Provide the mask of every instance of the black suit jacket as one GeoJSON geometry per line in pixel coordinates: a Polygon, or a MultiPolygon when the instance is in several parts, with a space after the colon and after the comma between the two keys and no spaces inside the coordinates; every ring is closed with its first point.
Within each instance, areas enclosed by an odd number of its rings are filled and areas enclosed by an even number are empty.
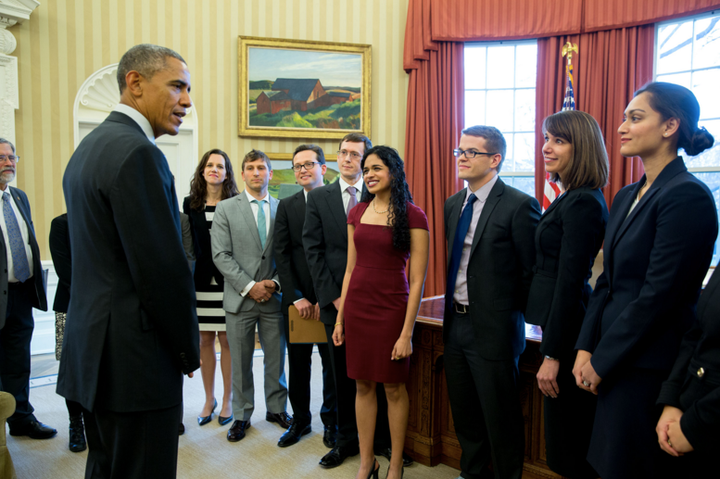
{"type": "Polygon", "coordinates": [[[528,323],[540,325],[543,331],[541,349],[542,354],[555,358],[574,359],[574,347],[578,337],[592,289],[588,284],[594,262],[602,243],[608,219],[608,211],[602,190],[582,187],[568,191],[555,200],[545,212],[539,221],[535,236],[536,257],[533,280],[531,285],[525,317],[528,323]]]}
{"type": "MultiPolygon", "coordinates": [[[[541,213],[537,199],[506,185],[499,177],[490,192],[477,224],[473,239],[467,273],[467,284],[471,319],[477,342],[478,352],[487,360],[506,360],[519,357],[525,346],[524,312],[532,279],[532,269],[534,262],[534,234],[541,213]]],[[[445,204],[444,215],[449,259],[466,192],[464,189],[448,199],[445,204]]],[[[443,330],[445,342],[453,318],[450,305],[446,305],[443,330]]]]}
{"type": "Polygon", "coordinates": [[[707,186],[688,172],[681,158],[677,158],[665,167],[633,210],[627,215],[645,179],[624,188],[614,198],[604,242],[604,268],[591,297],[576,348],[593,353],[591,363],[596,373],[605,380],[620,368],[634,367],[669,371],[675,361],[682,336],[692,324],[701,284],[709,265],[718,230],[717,215],[713,198],[707,186]]]}
{"type": "Polygon", "coordinates": [[[52,219],[49,237],[49,247],[54,267],[59,279],[54,300],[53,311],[67,313],[70,295],[71,273],[72,272],[70,250],[70,243],[67,214],[66,213],[52,219]]]}
{"type": "Polygon", "coordinates": [[[302,235],[305,221],[306,203],[304,189],[297,193],[280,201],[276,212],[274,244],[276,265],[281,284],[283,285],[282,308],[283,313],[287,315],[289,306],[299,299],[304,298],[314,304],[317,302],[309,267],[306,259],[302,235]]]}
{"type": "MultiPolygon", "coordinates": [[[[15,202],[28,229],[29,242],[33,257],[33,276],[31,279],[31,286],[33,290],[31,295],[32,301],[32,306],[43,311],[47,311],[47,302],[45,284],[38,245],[36,241],[30,206],[27,196],[22,190],[9,186],[7,187],[15,202]]],[[[8,250],[4,240],[4,236],[0,234],[0,284],[4,290],[2,295],[0,295],[0,330],[4,327],[6,318],[8,295],[8,281],[7,260],[8,250]]],[[[21,219],[17,218],[18,224],[21,219]]]]}
{"type": "Polygon", "coordinates": [[[73,277],[57,390],[60,395],[80,403],[88,410],[99,408],[121,412],[144,411],[172,407],[181,403],[182,375],[199,368],[199,336],[192,279],[183,248],[174,182],[165,157],[130,117],[118,112],[113,112],[82,141],[68,163],[63,180],[63,187],[68,211],[73,277]]]}
{"type": "Polygon", "coordinates": [[[212,278],[215,277],[217,284],[224,288],[224,278],[215,265],[212,258],[210,230],[208,228],[204,210],[199,211],[191,209],[190,204],[190,196],[184,198],[183,205],[183,211],[189,218],[192,233],[195,261],[194,278],[194,282],[196,290],[201,290],[208,287],[212,278]]]}
{"type": "Polygon", "coordinates": [[[714,453],[720,445],[720,440],[717,435],[717,427],[720,423],[720,276],[716,269],[698,303],[698,320],[684,336],[678,357],[668,380],[664,383],[658,400],[658,404],[666,404],[682,409],[683,413],[680,423],[683,433],[695,450],[714,453]]]}
{"type": "Polygon", "coordinates": [[[332,306],[332,301],[340,297],[347,261],[348,236],[347,231],[347,217],[344,209],[340,181],[315,189],[309,193],[306,208],[305,224],[303,228],[303,242],[307,260],[321,312],[321,320],[324,324],[333,325],[338,311],[332,306]]]}

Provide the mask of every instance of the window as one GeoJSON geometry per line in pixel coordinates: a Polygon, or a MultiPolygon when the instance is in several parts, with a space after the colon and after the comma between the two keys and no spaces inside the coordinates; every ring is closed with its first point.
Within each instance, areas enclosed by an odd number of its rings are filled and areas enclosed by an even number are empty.
{"type": "MultiPolygon", "coordinates": [[[[689,170],[708,185],[714,197],[718,209],[720,212],[720,96],[717,91],[720,84],[720,10],[706,14],[658,24],[656,30],[655,59],[655,80],[679,84],[688,88],[695,94],[700,105],[700,126],[704,126],[715,138],[714,147],[694,157],[689,157],[682,152],[689,170]]],[[[720,257],[720,238],[717,239],[712,264],[716,265],[720,257]]]]}
{"type": "Polygon", "coordinates": [[[501,176],[505,182],[535,197],[534,163],[535,159],[535,102],[537,43],[533,41],[483,43],[466,43],[464,52],[465,90],[465,127],[476,125],[494,126],[502,132],[507,142],[507,150],[501,171],[501,176]]]}

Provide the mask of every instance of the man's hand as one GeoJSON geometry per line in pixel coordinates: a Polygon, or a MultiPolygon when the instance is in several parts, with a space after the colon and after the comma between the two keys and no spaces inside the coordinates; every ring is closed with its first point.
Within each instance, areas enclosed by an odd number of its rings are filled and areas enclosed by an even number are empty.
{"type": "Polygon", "coordinates": [[[557,382],[557,378],[559,370],[560,361],[555,359],[548,359],[546,356],[536,376],[539,388],[544,395],[555,398],[559,395],[559,386],[557,382]]]}
{"type": "Polygon", "coordinates": [[[340,302],[341,298],[339,297],[331,302],[333,303],[333,304],[337,311],[338,310],[339,312],[340,302]]]}
{"type": "Polygon", "coordinates": [[[298,311],[301,318],[306,319],[313,319],[314,313],[314,307],[306,298],[302,298],[294,304],[298,311]]]}
{"type": "Polygon", "coordinates": [[[320,310],[319,303],[316,303],[314,306],[313,319],[317,320],[315,321],[320,321],[320,310]]]}
{"type": "Polygon", "coordinates": [[[271,295],[276,291],[277,285],[278,284],[271,280],[263,280],[262,282],[264,285],[266,289],[271,295]]]}
{"type": "Polygon", "coordinates": [[[257,302],[265,302],[271,298],[271,293],[267,291],[264,282],[256,282],[248,293],[251,298],[257,302]]]}

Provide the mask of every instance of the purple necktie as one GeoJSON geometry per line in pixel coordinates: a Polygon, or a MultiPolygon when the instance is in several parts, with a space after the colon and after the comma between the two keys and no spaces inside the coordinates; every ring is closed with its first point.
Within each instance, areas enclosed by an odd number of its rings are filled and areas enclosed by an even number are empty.
{"type": "Polygon", "coordinates": [[[353,186],[348,186],[347,190],[350,195],[350,200],[347,207],[346,212],[346,216],[348,215],[351,209],[357,205],[357,196],[356,198],[357,189],[353,186]]]}

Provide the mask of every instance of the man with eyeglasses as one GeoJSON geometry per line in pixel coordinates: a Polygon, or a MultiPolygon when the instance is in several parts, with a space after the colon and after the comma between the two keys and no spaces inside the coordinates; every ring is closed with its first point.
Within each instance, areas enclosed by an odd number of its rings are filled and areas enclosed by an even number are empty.
{"type": "MultiPolygon", "coordinates": [[[[337,347],[333,344],[332,337],[340,300],[342,285],[346,267],[348,242],[347,229],[347,214],[360,200],[363,189],[361,163],[364,153],[373,146],[366,136],[356,133],[350,133],[341,140],[337,158],[340,175],[337,182],[315,189],[308,194],[303,239],[306,256],[320,310],[320,319],[325,326],[337,395],[337,419],[338,431],[335,447],[321,459],[320,466],[331,469],[342,464],[346,458],[359,453],[355,408],[356,385],[353,379],[348,378],[344,345],[337,347]]],[[[378,411],[375,442],[376,453],[389,458],[391,452],[387,414],[387,402],[382,388],[378,384],[378,411]]],[[[404,465],[412,464],[412,459],[404,454],[404,465]]]]}
{"type": "Polygon", "coordinates": [[[460,478],[473,479],[491,477],[490,462],[496,479],[521,479],[524,454],[524,424],[517,386],[519,357],[525,347],[524,312],[532,277],[535,258],[534,236],[541,210],[536,199],[506,184],[498,177],[506,151],[505,139],[495,127],[474,126],[463,130],[458,149],[452,151],[457,160],[458,176],[467,182],[468,187],[448,199],[445,204],[444,214],[448,253],[448,268],[443,329],[445,370],[449,397],[456,433],[462,449],[460,478]]]}
{"type": "Polygon", "coordinates": [[[39,250],[36,240],[32,221],[30,205],[26,194],[21,190],[8,185],[15,178],[18,159],[13,143],[0,137],[0,189],[2,193],[2,208],[0,212],[0,225],[2,229],[0,240],[4,253],[0,255],[0,282],[6,291],[0,297],[0,389],[13,395],[16,402],[15,412],[7,420],[11,436],[28,436],[34,439],[47,439],[56,435],[56,430],[39,422],[33,414],[34,410],[29,401],[30,346],[34,325],[32,307],[47,311],[47,301],[39,250]]]}
{"type": "MultiPolygon", "coordinates": [[[[278,447],[288,447],[298,442],[302,436],[311,433],[310,387],[313,344],[290,343],[289,306],[294,304],[302,318],[320,321],[320,311],[304,250],[302,234],[305,217],[306,203],[309,192],[323,185],[327,167],[323,150],[318,145],[302,144],[295,149],[292,161],[296,180],[303,190],[280,201],[276,214],[274,247],[278,274],[283,287],[282,308],[288,352],[289,374],[288,394],[293,411],[293,425],[280,437],[278,447]]],[[[320,410],[320,416],[324,426],[323,442],[327,448],[334,448],[337,428],[335,385],[333,380],[327,343],[317,343],[323,369],[323,403],[320,410]]]]}

